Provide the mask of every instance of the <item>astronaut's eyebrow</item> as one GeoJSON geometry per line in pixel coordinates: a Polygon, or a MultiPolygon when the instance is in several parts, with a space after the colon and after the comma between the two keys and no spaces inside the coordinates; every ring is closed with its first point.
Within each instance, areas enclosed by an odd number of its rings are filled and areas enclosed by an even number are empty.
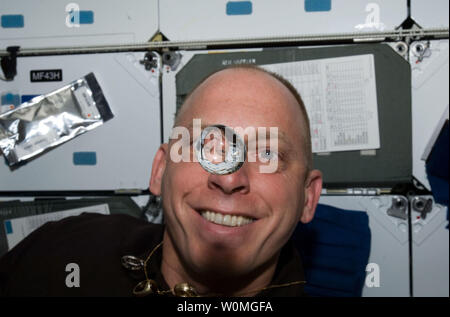
{"type": "MultiPolygon", "coordinates": [[[[276,138],[278,139],[278,144],[280,148],[287,150],[292,150],[293,145],[290,138],[287,135],[287,134],[278,127],[276,127],[276,131],[271,132],[269,127],[265,127],[266,135],[266,144],[269,145],[270,140],[276,138]]],[[[258,142],[258,136],[255,131],[255,139],[249,139],[248,135],[241,135],[245,143],[248,147],[249,142],[258,142]]],[[[205,122],[203,119],[201,122],[201,131],[209,126],[224,125],[220,123],[215,123],[205,122]]],[[[189,130],[191,140],[192,142],[194,125],[191,121],[187,126],[184,126],[189,130]]],[[[258,127],[250,127],[257,131],[258,131],[258,127]]],[[[231,128],[236,131],[232,126],[231,128]]],[[[242,129],[244,131],[246,130],[242,129]]]]}
{"type": "MultiPolygon", "coordinates": [[[[292,143],[291,143],[290,139],[284,131],[280,131],[279,127],[276,131],[269,132],[271,131],[267,127],[266,130],[266,143],[267,145],[271,144],[269,143],[271,139],[278,139],[278,144],[289,149],[290,148],[292,147],[292,143]]],[[[261,137],[257,135],[255,139],[249,140],[247,136],[245,136],[245,141],[247,145],[250,142],[258,142],[258,138],[261,137]]]]}

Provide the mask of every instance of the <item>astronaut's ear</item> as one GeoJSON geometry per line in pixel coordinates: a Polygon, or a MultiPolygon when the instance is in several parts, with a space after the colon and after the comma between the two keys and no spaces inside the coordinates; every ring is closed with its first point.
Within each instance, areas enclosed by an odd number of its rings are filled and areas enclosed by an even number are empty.
{"type": "Polygon", "coordinates": [[[322,189],[322,174],[318,169],[310,171],[305,183],[305,199],[303,209],[300,220],[303,223],[308,223],[313,219],[315,212],[320,196],[322,189]]]}
{"type": "Polygon", "coordinates": [[[161,191],[162,179],[165,169],[168,150],[168,144],[166,143],[161,145],[155,155],[153,162],[150,182],[149,189],[151,193],[158,196],[161,195],[161,191]]]}

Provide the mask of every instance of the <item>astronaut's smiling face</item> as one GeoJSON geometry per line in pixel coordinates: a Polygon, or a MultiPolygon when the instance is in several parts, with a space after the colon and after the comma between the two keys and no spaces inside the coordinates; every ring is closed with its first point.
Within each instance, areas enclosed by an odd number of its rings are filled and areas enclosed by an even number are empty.
{"type": "MultiPolygon", "coordinates": [[[[246,161],[238,171],[227,175],[210,174],[196,162],[172,162],[169,154],[174,141],[162,145],[154,159],[150,189],[153,193],[162,196],[166,229],[164,238],[163,257],[169,258],[173,270],[185,270],[179,275],[234,277],[244,276],[275,266],[280,249],[290,237],[298,222],[308,222],[312,219],[320,193],[322,181],[320,172],[316,170],[309,171],[305,157],[305,122],[296,99],[281,82],[269,75],[255,69],[228,69],[215,74],[200,85],[184,104],[176,120],[176,125],[190,128],[194,119],[201,119],[203,125],[216,124],[231,127],[267,127],[277,127],[278,150],[275,154],[265,149],[257,149],[255,162],[246,161]],[[258,157],[262,152],[265,158],[278,160],[277,169],[272,173],[261,173],[258,157]]],[[[242,134],[247,145],[255,141],[242,134]]]]}

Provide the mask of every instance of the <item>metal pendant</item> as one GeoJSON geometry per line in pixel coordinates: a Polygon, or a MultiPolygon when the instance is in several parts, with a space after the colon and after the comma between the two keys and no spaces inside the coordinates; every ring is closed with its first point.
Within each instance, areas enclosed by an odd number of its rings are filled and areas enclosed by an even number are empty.
{"type": "Polygon", "coordinates": [[[137,284],[133,290],[133,293],[135,296],[142,297],[150,295],[154,295],[158,294],[158,288],[157,283],[153,280],[150,279],[142,281],[141,282],[137,284]]]}
{"type": "Polygon", "coordinates": [[[178,283],[180,284],[176,284],[173,290],[174,295],[180,297],[197,297],[198,295],[194,288],[190,285],[187,283],[178,283]]]}
{"type": "Polygon", "coordinates": [[[134,256],[128,255],[124,256],[122,256],[121,260],[122,266],[129,270],[135,271],[138,270],[142,269],[144,266],[144,261],[141,259],[134,256]]]}

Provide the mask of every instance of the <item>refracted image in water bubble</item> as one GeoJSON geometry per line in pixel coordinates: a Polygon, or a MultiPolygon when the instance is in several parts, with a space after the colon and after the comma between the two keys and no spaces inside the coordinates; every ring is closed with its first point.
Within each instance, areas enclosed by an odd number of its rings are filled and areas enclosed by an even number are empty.
{"type": "Polygon", "coordinates": [[[239,169],[244,163],[246,156],[246,147],[241,137],[237,134],[229,127],[222,125],[212,125],[203,129],[201,136],[197,141],[195,145],[195,149],[197,160],[205,170],[213,174],[224,175],[233,173],[239,169]]]}

